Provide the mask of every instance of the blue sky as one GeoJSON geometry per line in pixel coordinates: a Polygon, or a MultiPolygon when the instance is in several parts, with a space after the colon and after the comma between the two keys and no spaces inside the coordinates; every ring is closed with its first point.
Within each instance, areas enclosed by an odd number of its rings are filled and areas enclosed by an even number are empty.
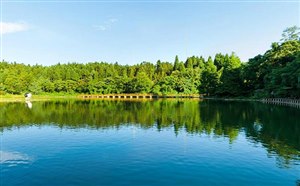
{"type": "Polygon", "coordinates": [[[15,1],[1,0],[2,18],[1,22],[2,34],[1,60],[29,64],[37,64],[48,65],[72,62],[84,63],[98,61],[105,61],[111,63],[117,62],[121,64],[137,64],[144,61],[155,63],[158,59],[173,62],[176,54],[180,60],[185,61],[187,57],[192,55],[208,57],[217,53],[229,53],[234,52],[244,61],[269,49],[272,42],[279,41],[283,30],[289,26],[300,25],[300,1],[210,1],[140,1],[136,2],[130,1],[86,1],[15,1]]]}

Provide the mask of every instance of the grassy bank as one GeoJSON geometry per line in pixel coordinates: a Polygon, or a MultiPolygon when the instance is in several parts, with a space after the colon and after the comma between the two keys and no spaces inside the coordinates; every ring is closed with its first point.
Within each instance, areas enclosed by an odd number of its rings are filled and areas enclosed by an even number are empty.
{"type": "MultiPolygon", "coordinates": [[[[78,95],[33,95],[30,101],[43,101],[47,100],[62,99],[72,99],[77,98],[78,95]]],[[[5,95],[0,95],[0,102],[24,102],[25,100],[25,99],[24,95],[12,95],[9,94],[5,95]]]]}

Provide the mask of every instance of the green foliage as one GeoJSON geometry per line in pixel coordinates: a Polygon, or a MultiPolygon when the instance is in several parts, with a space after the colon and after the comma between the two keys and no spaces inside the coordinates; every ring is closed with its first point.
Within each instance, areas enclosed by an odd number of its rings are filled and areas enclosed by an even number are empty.
{"type": "Polygon", "coordinates": [[[300,90],[298,84],[298,80],[300,69],[299,63],[300,47],[300,41],[291,40],[293,41],[287,41],[281,44],[277,43],[273,43],[271,49],[267,51],[264,55],[259,55],[249,60],[241,72],[242,76],[241,77],[244,83],[244,88],[248,95],[256,96],[261,97],[289,97],[300,98],[300,93],[299,95],[300,90]]]}
{"type": "Polygon", "coordinates": [[[233,97],[241,95],[242,91],[242,82],[240,76],[241,78],[241,62],[239,58],[233,53],[229,56],[228,55],[224,56],[219,56],[219,60],[224,62],[222,67],[221,65],[222,73],[220,71],[220,82],[218,87],[217,88],[216,93],[221,96],[229,96],[233,97]]]}
{"type": "Polygon", "coordinates": [[[219,74],[217,70],[217,67],[214,65],[211,57],[209,57],[207,62],[205,64],[205,68],[202,73],[201,82],[200,91],[206,94],[214,94],[219,83],[219,74]]]}
{"type": "Polygon", "coordinates": [[[177,54],[175,58],[174,66],[173,70],[176,71],[174,70],[179,70],[179,60],[177,54]]]}
{"type": "Polygon", "coordinates": [[[287,41],[296,40],[296,41],[298,40],[299,42],[300,38],[299,36],[300,34],[300,28],[296,26],[291,26],[293,27],[290,27],[284,30],[283,32],[281,41],[285,42],[287,41]]]}
{"type": "Polygon", "coordinates": [[[136,77],[132,79],[130,83],[129,84],[130,88],[129,89],[130,93],[149,93],[151,88],[152,88],[153,84],[153,83],[150,78],[149,78],[145,72],[139,72],[136,77]]]}
{"type": "Polygon", "coordinates": [[[185,62],[180,61],[176,54],[174,63],[158,61],[155,65],[149,62],[144,62],[134,65],[120,65],[117,63],[111,64],[104,62],[95,62],[84,64],[71,63],[65,64],[59,64],[47,67],[36,65],[32,66],[28,65],[13,63],[9,63],[4,61],[0,62],[0,94],[20,94],[29,91],[35,94],[55,93],[66,94],[97,94],[120,93],[143,93],[166,94],[206,94],[212,96],[232,97],[243,96],[266,97],[300,97],[300,77],[299,56],[300,51],[299,28],[295,26],[284,30],[282,42],[273,42],[270,49],[263,54],[258,55],[251,59],[246,63],[242,63],[238,56],[234,53],[228,54],[217,53],[214,58],[208,57],[207,61],[201,56],[196,56],[188,57],[185,62]]]}

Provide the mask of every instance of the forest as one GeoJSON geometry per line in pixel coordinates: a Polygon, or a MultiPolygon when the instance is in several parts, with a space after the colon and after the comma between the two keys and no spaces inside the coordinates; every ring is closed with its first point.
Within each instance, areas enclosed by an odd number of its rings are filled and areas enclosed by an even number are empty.
{"type": "Polygon", "coordinates": [[[263,54],[259,54],[243,63],[235,53],[227,54],[218,53],[214,56],[210,56],[206,59],[201,56],[191,56],[182,62],[177,55],[173,62],[163,61],[158,60],[155,64],[145,61],[141,63],[133,65],[121,65],[117,63],[99,62],[91,62],[84,64],[76,63],[58,64],[50,66],[34,65],[28,65],[20,63],[4,61],[0,62],[0,95],[11,94],[22,94],[26,92],[31,92],[36,95],[50,94],[57,94],[61,95],[72,94],[97,94],[120,93],[150,93],[159,95],[176,94],[203,94],[213,97],[249,97],[253,98],[274,97],[281,97],[300,98],[300,32],[298,27],[294,26],[284,30],[280,41],[271,43],[271,48],[263,54]]]}

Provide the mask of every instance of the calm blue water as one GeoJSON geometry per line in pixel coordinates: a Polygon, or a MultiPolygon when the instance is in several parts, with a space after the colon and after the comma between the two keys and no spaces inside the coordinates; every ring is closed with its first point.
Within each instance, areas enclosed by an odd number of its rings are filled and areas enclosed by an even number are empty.
{"type": "MultiPolygon", "coordinates": [[[[133,107],[141,112],[131,119],[121,118],[122,123],[117,122],[114,110],[99,117],[100,110],[95,109],[90,104],[100,104],[96,102],[86,103],[88,107],[86,108],[76,102],[60,103],[61,102],[51,103],[34,103],[31,109],[17,103],[0,105],[7,110],[1,112],[2,116],[9,118],[7,111],[13,108],[22,106],[23,111],[14,117],[2,127],[1,138],[1,185],[160,185],[299,185],[300,176],[299,141],[280,138],[280,127],[278,131],[278,139],[273,138],[272,132],[264,134],[269,125],[257,122],[260,116],[255,114],[258,118],[253,118],[252,129],[257,131],[257,136],[251,134],[246,124],[248,119],[242,121],[229,117],[232,123],[222,124],[222,128],[216,126],[230,121],[220,119],[224,111],[218,110],[215,122],[209,119],[199,110],[204,109],[213,111],[224,106],[233,109],[238,109],[246,115],[255,113],[256,105],[248,112],[240,105],[227,104],[220,106],[216,103],[208,103],[190,102],[174,108],[170,102],[160,102],[157,107],[154,102],[144,106],[148,109],[168,108],[172,111],[163,111],[166,117],[155,113],[156,111],[149,112],[150,116],[134,102],[128,103],[119,103],[109,102],[110,106],[121,105],[123,113],[136,111],[133,107]],[[176,129],[177,118],[172,120],[172,113],[174,119],[178,115],[182,118],[181,122],[193,120],[194,124],[198,123],[196,130],[189,130],[190,125],[181,125],[176,129]],[[79,104],[82,116],[79,123],[75,125],[71,120],[77,117],[80,113],[69,114],[79,104]],[[201,116],[199,120],[189,117],[195,108],[197,113],[201,116]],[[65,110],[61,120],[57,118],[61,115],[56,115],[59,110],[65,110]],[[95,127],[92,122],[91,118],[101,126],[95,127]],[[144,121],[153,118],[155,122],[149,123],[144,121]],[[171,104],[170,108],[161,106],[165,104],[171,104]],[[29,115],[31,119],[25,119],[29,115]],[[102,126],[109,121],[108,125],[102,126]],[[237,125],[232,125],[235,121],[237,125]]],[[[299,113],[296,109],[291,112],[290,108],[279,108],[291,113],[291,117],[299,113]]],[[[102,109],[107,110],[106,106],[102,105],[102,109]]],[[[287,129],[289,123],[285,123],[287,129]]]]}

